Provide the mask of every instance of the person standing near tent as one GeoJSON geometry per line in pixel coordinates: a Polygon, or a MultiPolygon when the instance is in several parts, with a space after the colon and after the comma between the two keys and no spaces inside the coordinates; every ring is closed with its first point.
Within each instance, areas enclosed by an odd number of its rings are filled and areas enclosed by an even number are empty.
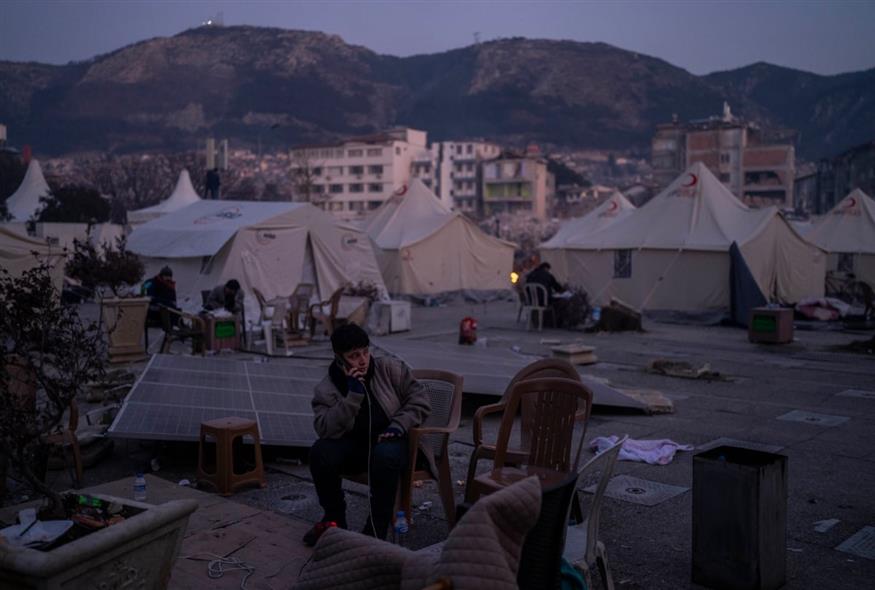
{"type": "Polygon", "coordinates": [[[204,305],[205,310],[210,311],[224,308],[226,310],[232,313],[239,313],[243,311],[244,294],[239,282],[235,279],[231,279],[223,285],[218,285],[211,290],[204,305]]]}
{"type": "Polygon", "coordinates": [[[176,283],[173,278],[173,274],[172,269],[168,266],[164,266],[155,277],[147,280],[143,285],[143,294],[151,298],[148,311],[148,318],[150,322],[160,323],[161,319],[161,308],[179,309],[177,305],[176,283]]]}
{"type": "Polygon", "coordinates": [[[218,168],[213,168],[207,172],[205,186],[206,184],[206,197],[209,199],[220,199],[220,193],[221,181],[218,168]]]}
{"type": "MultiPolygon", "coordinates": [[[[335,359],[329,367],[328,374],[315,388],[311,404],[314,412],[314,428],[319,438],[311,447],[309,459],[310,469],[324,516],[303,538],[305,544],[313,546],[324,531],[333,526],[346,527],[346,506],[342,484],[342,474],[367,472],[370,490],[370,511],[363,533],[384,539],[391,520],[399,479],[408,466],[409,454],[407,433],[424,422],[432,410],[426,388],[413,377],[411,369],[400,358],[371,358],[367,333],[355,324],[346,324],[333,332],[331,339],[335,359]]],[[[433,457],[429,457],[426,450],[426,456],[433,470],[433,457]]]]}

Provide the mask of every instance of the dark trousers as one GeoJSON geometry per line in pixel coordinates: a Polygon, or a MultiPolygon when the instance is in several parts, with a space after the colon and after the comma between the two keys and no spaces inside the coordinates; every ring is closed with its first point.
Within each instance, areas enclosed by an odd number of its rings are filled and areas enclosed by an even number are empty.
{"type": "MultiPolygon", "coordinates": [[[[357,440],[343,438],[339,439],[318,439],[310,449],[310,469],[320,503],[325,512],[324,521],[336,521],[340,526],[346,527],[346,506],[340,474],[357,474],[367,472],[368,446],[357,440]]],[[[402,473],[408,464],[408,438],[398,440],[381,442],[371,447],[370,482],[370,502],[373,526],[379,538],[384,538],[392,518],[398,483],[402,473]]]]}

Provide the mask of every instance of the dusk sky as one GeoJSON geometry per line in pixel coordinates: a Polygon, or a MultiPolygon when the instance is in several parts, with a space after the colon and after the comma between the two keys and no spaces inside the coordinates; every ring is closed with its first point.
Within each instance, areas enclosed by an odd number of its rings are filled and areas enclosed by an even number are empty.
{"type": "Polygon", "coordinates": [[[606,42],[619,47],[658,57],[698,74],[739,67],[759,61],[825,74],[875,68],[875,0],[739,2],[669,2],[475,1],[300,1],[268,2],[210,1],[37,1],[3,0],[0,10],[0,60],[58,63],[86,59],[150,37],[174,35],[222,12],[226,25],[255,25],[321,31],[340,35],[344,40],[382,53],[402,56],[438,52],[471,44],[477,31],[482,41],[512,36],[606,42]]]}

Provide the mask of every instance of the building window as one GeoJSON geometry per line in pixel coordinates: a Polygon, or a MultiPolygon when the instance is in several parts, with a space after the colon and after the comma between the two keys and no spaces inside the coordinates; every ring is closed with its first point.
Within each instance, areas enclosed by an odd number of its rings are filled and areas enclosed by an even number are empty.
{"type": "Polygon", "coordinates": [[[854,253],[838,253],[838,260],[837,271],[844,273],[854,273],[854,253]]]}
{"type": "Polygon", "coordinates": [[[349,192],[352,193],[360,193],[364,192],[364,185],[360,183],[349,184],[349,192]]]}
{"type": "Polygon", "coordinates": [[[401,153],[401,148],[398,146],[396,146],[395,149],[395,153],[396,155],[400,155],[401,153]]]}
{"type": "Polygon", "coordinates": [[[614,257],[614,278],[631,278],[632,266],[632,251],[628,249],[622,250],[615,250],[614,257]]]}
{"type": "Polygon", "coordinates": [[[349,149],[347,153],[348,157],[361,157],[363,154],[363,150],[361,149],[349,149]]]}
{"type": "Polygon", "coordinates": [[[365,203],[361,201],[353,201],[349,203],[349,207],[351,211],[353,211],[360,212],[364,210],[365,203]]]}
{"type": "Polygon", "coordinates": [[[380,202],[382,201],[369,201],[368,204],[368,208],[369,210],[373,210],[379,208],[382,203],[380,202]]]}
{"type": "Polygon", "coordinates": [[[331,166],[326,168],[328,177],[333,176],[339,176],[343,174],[343,167],[341,166],[331,166]]]}
{"type": "Polygon", "coordinates": [[[321,176],[322,174],[322,168],[320,167],[316,167],[312,168],[312,174],[315,176],[321,176]]]}
{"type": "Polygon", "coordinates": [[[468,154],[472,154],[473,152],[473,146],[472,144],[468,144],[466,147],[466,153],[468,154]]]}
{"type": "Polygon", "coordinates": [[[362,175],[364,172],[364,166],[351,166],[348,168],[349,174],[354,175],[362,175]]]}
{"type": "Polygon", "coordinates": [[[367,149],[367,156],[381,156],[382,154],[382,148],[371,148],[367,149]]]}
{"type": "Polygon", "coordinates": [[[333,194],[339,194],[343,192],[343,185],[341,184],[333,184],[329,185],[329,192],[333,194]]]}
{"type": "Polygon", "coordinates": [[[368,172],[371,174],[382,174],[383,172],[383,166],[381,165],[370,165],[372,166],[368,166],[368,172]]]}
{"type": "Polygon", "coordinates": [[[730,180],[730,174],[728,173],[721,173],[720,172],[719,177],[720,182],[724,183],[728,183],[730,180]]]}
{"type": "Polygon", "coordinates": [[[325,189],[324,185],[321,185],[316,184],[312,185],[311,190],[313,194],[323,194],[325,189]]]}
{"type": "Polygon", "coordinates": [[[432,182],[431,179],[423,179],[422,181],[425,186],[430,187],[432,186],[432,182]]]}
{"type": "Polygon", "coordinates": [[[731,157],[729,153],[721,153],[720,156],[720,163],[725,164],[726,164],[730,163],[731,159],[731,157]]]}
{"type": "Polygon", "coordinates": [[[368,184],[368,191],[371,193],[381,193],[383,189],[383,185],[380,183],[370,183],[372,184],[368,184]]]}

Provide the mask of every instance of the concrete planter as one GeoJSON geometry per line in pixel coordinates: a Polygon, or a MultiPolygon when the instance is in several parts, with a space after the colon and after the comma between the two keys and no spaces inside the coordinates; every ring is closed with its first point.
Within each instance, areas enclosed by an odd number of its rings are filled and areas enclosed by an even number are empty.
{"type": "Polygon", "coordinates": [[[148,356],[144,346],[144,338],[145,322],[150,299],[146,297],[134,298],[108,298],[101,300],[103,321],[108,334],[109,344],[109,360],[112,363],[144,361],[148,356]]]}
{"type": "Polygon", "coordinates": [[[29,549],[0,546],[0,588],[15,588],[39,590],[80,590],[99,588],[166,589],[187,526],[189,515],[199,507],[195,500],[175,500],[155,506],[109,496],[94,494],[103,499],[147,510],[121,523],[101,530],[47,552],[29,549]]]}

